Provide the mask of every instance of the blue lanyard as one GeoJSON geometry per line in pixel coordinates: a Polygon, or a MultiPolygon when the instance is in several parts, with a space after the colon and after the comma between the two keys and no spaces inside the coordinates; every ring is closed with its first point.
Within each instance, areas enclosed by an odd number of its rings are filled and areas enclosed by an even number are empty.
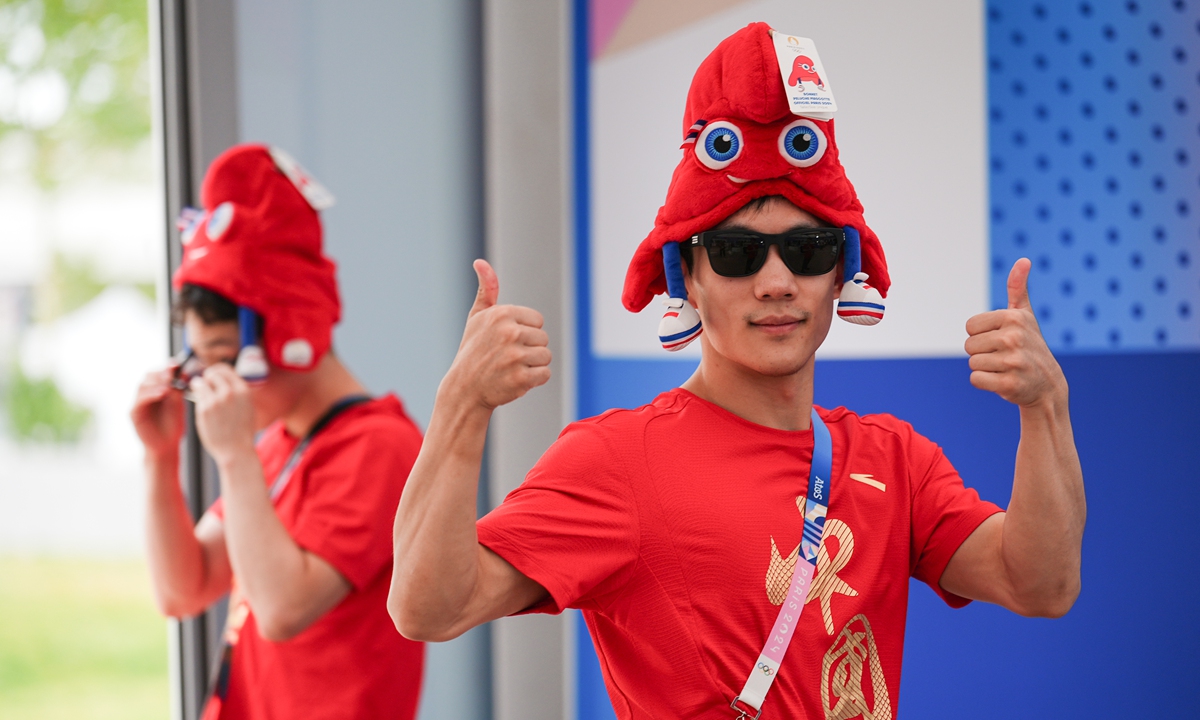
{"type": "Polygon", "coordinates": [[[832,473],[832,440],[828,429],[814,407],[811,414],[811,421],[814,442],[806,500],[802,544],[802,552],[804,559],[815,566],[817,554],[825,524],[829,501],[832,473]]]}
{"type": "Polygon", "coordinates": [[[797,563],[787,595],[781,605],[779,613],[765,646],[740,693],[729,705],[738,713],[738,720],[758,720],[763,702],[777,675],[784,657],[792,639],[816,572],[817,556],[828,510],[832,470],[832,443],[830,433],[814,407],[811,414],[814,443],[805,508],[802,541],[802,554],[806,564],[797,563]]]}

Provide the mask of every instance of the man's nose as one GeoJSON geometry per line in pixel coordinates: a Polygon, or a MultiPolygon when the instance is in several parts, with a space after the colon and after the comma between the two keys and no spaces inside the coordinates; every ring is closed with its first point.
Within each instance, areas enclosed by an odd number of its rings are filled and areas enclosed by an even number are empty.
{"type": "Polygon", "coordinates": [[[761,299],[773,299],[790,298],[794,296],[796,287],[794,274],[784,263],[778,245],[771,245],[768,249],[768,256],[763,266],[755,276],[755,283],[756,295],[761,299]]]}

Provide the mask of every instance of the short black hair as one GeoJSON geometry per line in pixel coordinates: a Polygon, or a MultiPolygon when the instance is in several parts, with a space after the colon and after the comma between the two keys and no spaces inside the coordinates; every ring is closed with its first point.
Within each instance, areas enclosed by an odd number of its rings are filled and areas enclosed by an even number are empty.
{"type": "Polygon", "coordinates": [[[230,321],[238,322],[238,308],[236,304],[219,293],[197,285],[185,283],[179,293],[172,309],[172,319],[175,324],[183,325],[187,312],[192,312],[207,325],[230,321]]]}
{"type": "Polygon", "coordinates": [[[785,196],[779,195],[770,195],[757,198],[748,202],[736,211],[735,214],[748,210],[752,211],[756,213],[761,213],[768,205],[778,201],[783,201],[792,204],[785,196]]]}

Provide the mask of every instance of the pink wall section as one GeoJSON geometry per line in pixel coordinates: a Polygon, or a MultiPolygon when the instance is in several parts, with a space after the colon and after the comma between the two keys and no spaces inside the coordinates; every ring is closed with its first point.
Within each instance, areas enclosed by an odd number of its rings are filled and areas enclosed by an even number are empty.
{"type": "Polygon", "coordinates": [[[605,47],[619,29],[621,23],[637,0],[593,0],[589,5],[589,58],[595,58],[602,54],[605,47]]]}

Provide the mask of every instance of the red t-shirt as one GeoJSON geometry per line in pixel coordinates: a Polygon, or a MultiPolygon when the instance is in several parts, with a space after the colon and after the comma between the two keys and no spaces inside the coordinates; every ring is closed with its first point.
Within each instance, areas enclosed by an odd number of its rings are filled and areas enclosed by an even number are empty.
{"type": "MultiPolygon", "coordinates": [[[[731,718],[729,704],[742,687],[764,645],[788,588],[803,530],[802,503],[807,491],[813,432],[788,432],[756,425],[678,388],[635,410],[617,410],[568,426],[515,492],[477,524],[480,541],[549,591],[551,600],[531,611],[554,613],[571,606],[583,610],[618,719],[731,718]]],[[[940,448],[891,415],[860,416],[839,408],[818,411],[831,432],[834,458],[824,555],[791,645],[762,710],[766,719],[891,718],[896,710],[910,575],[927,583],[953,607],[968,602],[939,589],[938,582],[953,553],[984,519],[1001,510],[966,488],[940,448]]]]}
{"type": "MultiPolygon", "coordinates": [[[[401,492],[422,443],[421,433],[393,394],[344,410],[312,439],[275,504],[274,509],[296,544],[329,562],[353,587],[345,599],[293,639],[283,642],[266,641],[257,631],[252,607],[233,648],[228,691],[221,709],[220,720],[373,720],[380,718],[407,720],[415,717],[421,682],[424,646],[401,637],[386,610],[392,557],[392,527],[401,492]]],[[[268,486],[275,480],[298,441],[277,422],[263,432],[257,447],[268,486]]],[[[219,498],[210,511],[223,518],[223,503],[219,498]]]]}

